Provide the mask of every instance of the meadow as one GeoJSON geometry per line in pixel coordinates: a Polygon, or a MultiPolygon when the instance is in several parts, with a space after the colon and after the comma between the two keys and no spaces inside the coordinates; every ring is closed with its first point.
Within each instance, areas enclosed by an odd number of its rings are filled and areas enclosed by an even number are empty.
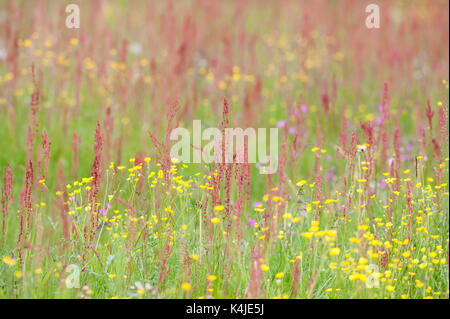
{"type": "Polygon", "coordinates": [[[380,28],[366,28],[366,1],[343,0],[293,1],[219,0],[145,1],[71,1],[79,5],[81,15],[80,28],[66,28],[65,1],[0,1],[0,298],[400,298],[404,299],[449,298],[449,81],[449,2],[445,0],[424,1],[376,1],[380,8],[380,28]],[[186,163],[171,155],[170,131],[180,126],[192,130],[193,120],[201,120],[204,127],[233,128],[279,128],[279,164],[275,174],[260,174],[259,163],[186,163]]]}

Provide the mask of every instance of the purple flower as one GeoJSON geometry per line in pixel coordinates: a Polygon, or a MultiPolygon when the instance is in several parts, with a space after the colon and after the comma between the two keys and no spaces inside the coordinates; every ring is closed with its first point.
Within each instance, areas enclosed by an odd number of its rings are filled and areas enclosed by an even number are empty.
{"type": "Polygon", "coordinates": [[[261,207],[262,206],[262,202],[254,202],[253,206],[254,208],[261,207]]]}
{"type": "Polygon", "coordinates": [[[253,219],[249,219],[248,221],[248,225],[252,227],[256,226],[255,225],[255,221],[253,219]]]}
{"type": "Polygon", "coordinates": [[[300,108],[302,109],[300,110],[304,113],[307,113],[308,111],[308,106],[304,104],[302,104],[300,108]]]}
{"type": "Polygon", "coordinates": [[[381,116],[377,116],[375,120],[375,124],[378,125],[380,125],[382,122],[382,117],[381,116]]]}
{"type": "Polygon", "coordinates": [[[107,209],[111,209],[112,207],[109,202],[106,204],[107,209]]]}
{"type": "Polygon", "coordinates": [[[380,186],[383,190],[386,186],[386,183],[384,179],[381,179],[380,184],[380,186]]]}
{"type": "Polygon", "coordinates": [[[326,176],[325,176],[327,180],[331,180],[335,175],[335,170],[334,168],[332,169],[328,171],[327,170],[326,176]]]}
{"type": "Polygon", "coordinates": [[[106,209],[102,208],[101,210],[100,208],[100,212],[102,215],[106,215],[107,211],[106,209]]]}
{"type": "Polygon", "coordinates": [[[286,121],[284,120],[279,121],[277,123],[277,127],[280,128],[284,127],[286,123],[286,121]]]}
{"type": "Polygon", "coordinates": [[[296,131],[295,127],[289,127],[288,132],[290,134],[295,134],[296,132],[296,131]]]}

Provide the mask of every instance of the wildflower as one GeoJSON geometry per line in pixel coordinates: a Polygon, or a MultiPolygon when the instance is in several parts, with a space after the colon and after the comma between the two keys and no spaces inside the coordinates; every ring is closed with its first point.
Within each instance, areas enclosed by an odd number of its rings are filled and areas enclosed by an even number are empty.
{"type": "Polygon", "coordinates": [[[307,181],[305,180],[301,180],[295,184],[299,187],[301,187],[307,183],[307,181]]]}
{"type": "Polygon", "coordinates": [[[185,282],[181,285],[181,287],[184,291],[188,291],[191,290],[191,285],[189,283],[185,282]]]}
{"type": "Polygon", "coordinates": [[[335,263],[331,263],[328,265],[330,269],[336,269],[337,268],[337,264],[335,263]]]}
{"type": "Polygon", "coordinates": [[[216,212],[220,212],[224,210],[224,206],[220,205],[216,206],[215,205],[214,209],[216,212]]]}
{"type": "Polygon", "coordinates": [[[145,289],[146,288],[142,287],[141,288],[137,290],[137,293],[140,295],[144,295],[145,293],[145,289]]]}
{"type": "Polygon", "coordinates": [[[214,224],[218,224],[220,221],[220,219],[216,217],[215,217],[211,219],[211,222],[214,224]]]}
{"type": "Polygon", "coordinates": [[[208,280],[212,282],[216,280],[217,278],[217,276],[213,275],[209,275],[207,278],[208,280]]]}
{"type": "Polygon", "coordinates": [[[283,278],[284,274],[283,272],[278,272],[275,276],[276,279],[280,279],[283,278]]]}
{"type": "Polygon", "coordinates": [[[313,233],[311,232],[303,232],[301,235],[301,236],[306,238],[309,239],[313,236],[313,233]]]}
{"type": "Polygon", "coordinates": [[[359,225],[358,228],[362,231],[366,231],[368,228],[368,226],[366,225],[359,225]]]}
{"type": "Polygon", "coordinates": [[[12,259],[8,256],[4,256],[2,259],[3,262],[10,266],[12,266],[16,265],[16,260],[12,259]]]}
{"type": "Polygon", "coordinates": [[[265,272],[269,270],[269,266],[265,264],[262,264],[261,267],[261,269],[265,272]]]}
{"type": "Polygon", "coordinates": [[[340,254],[340,249],[336,247],[337,248],[332,248],[329,253],[331,256],[336,256],[340,254]]]}
{"type": "Polygon", "coordinates": [[[282,128],[286,125],[286,121],[284,120],[279,121],[277,122],[277,126],[278,128],[282,128]]]}

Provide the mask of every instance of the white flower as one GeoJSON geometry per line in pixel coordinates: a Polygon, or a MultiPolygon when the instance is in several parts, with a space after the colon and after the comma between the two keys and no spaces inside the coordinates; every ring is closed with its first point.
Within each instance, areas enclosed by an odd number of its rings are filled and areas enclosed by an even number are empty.
{"type": "Polygon", "coordinates": [[[139,55],[142,51],[142,45],[139,43],[132,43],[130,47],[130,49],[131,53],[135,55],[139,55]]]}

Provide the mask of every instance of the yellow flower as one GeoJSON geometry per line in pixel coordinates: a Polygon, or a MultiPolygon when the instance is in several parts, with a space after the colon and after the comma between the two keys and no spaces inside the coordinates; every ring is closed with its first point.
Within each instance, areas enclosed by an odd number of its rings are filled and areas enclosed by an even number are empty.
{"type": "Polygon", "coordinates": [[[210,275],[206,278],[210,281],[215,281],[217,278],[218,277],[214,275],[210,275]]]}
{"type": "Polygon", "coordinates": [[[192,254],[191,258],[192,257],[193,258],[191,259],[198,260],[198,258],[199,258],[197,254],[192,254]]]}
{"type": "Polygon", "coordinates": [[[391,285],[387,285],[386,288],[386,289],[388,292],[392,292],[394,289],[395,288],[391,285]]]}
{"type": "Polygon", "coordinates": [[[311,232],[303,232],[301,235],[301,236],[306,238],[309,239],[313,236],[313,233],[311,232]]]}
{"type": "Polygon", "coordinates": [[[2,259],[3,262],[10,266],[12,266],[16,265],[16,261],[12,259],[8,256],[4,256],[2,259]]]}
{"type": "Polygon", "coordinates": [[[328,265],[330,269],[336,269],[337,268],[337,264],[335,263],[331,263],[328,265]]]}
{"type": "Polygon", "coordinates": [[[14,277],[19,279],[20,278],[22,277],[22,272],[21,271],[17,271],[14,273],[14,277]]]}
{"type": "Polygon", "coordinates": [[[143,288],[141,288],[137,290],[137,293],[140,295],[144,295],[145,293],[145,289],[143,288]]]}
{"type": "Polygon", "coordinates": [[[340,249],[336,247],[337,248],[332,248],[329,253],[331,256],[336,256],[340,254],[340,249]]]}
{"type": "Polygon", "coordinates": [[[215,205],[214,209],[216,212],[220,212],[224,210],[224,206],[220,205],[216,206],[215,205]]]}
{"type": "Polygon", "coordinates": [[[278,272],[275,276],[275,278],[279,279],[283,278],[284,274],[283,272],[278,272]]]}
{"type": "Polygon", "coordinates": [[[302,180],[298,182],[295,184],[299,187],[300,187],[306,184],[308,182],[306,180],[302,180]]]}
{"type": "Polygon", "coordinates": [[[107,276],[109,277],[108,278],[112,279],[116,277],[116,275],[115,274],[111,274],[107,276]]]}
{"type": "Polygon", "coordinates": [[[189,291],[191,289],[191,285],[189,283],[185,282],[181,285],[181,288],[185,291],[189,291]]]}
{"type": "Polygon", "coordinates": [[[215,217],[211,219],[211,222],[214,224],[216,224],[220,222],[220,219],[216,217],[215,217]]]}
{"type": "Polygon", "coordinates": [[[262,264],[261,267],[261,269],[265,272],[269,270],[269,266],[265,264],[262,264]]]}

